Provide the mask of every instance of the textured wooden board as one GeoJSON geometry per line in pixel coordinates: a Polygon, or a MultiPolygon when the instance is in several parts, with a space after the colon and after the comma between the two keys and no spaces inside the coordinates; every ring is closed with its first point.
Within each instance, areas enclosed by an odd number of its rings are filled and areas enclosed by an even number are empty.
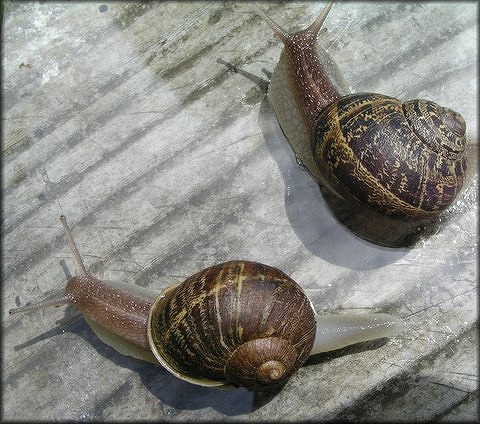
{"type": "MultiPolygon", "coordinates": [[[[282,47],[248,3],[116,3],[5,2],[3,41],[3,287],[3,415],[4,419],[204,420],[406,419],[478,419],[477,358],[477,233],[476,178],[463,196],[448,223],[433,236],[411,249],[387,249],[359,240],[331,215],[316,184],[297,164],[265,101],[265,89],[282,47]],[[60,292],[73,264],[57,217],[66,213],[88,268],[100,278],[121,280],[158,290],[215,263],[237,258],[259,261],[282,269],[306,289],[318,312],[352,309],[386,311],[404,318],[408,328],[403,334],[384,343],[375,342],[312,358],[279,392],[255,395],[242,389],[227,391],[201,388],[178,380],[160,368],[120,355],[103,345],[73,308],[50,309],[10,318],[5,310],[60,292]]],[[[449,106],[465,115],[470,138],[477,139],[477,6],[473,3],[356,3],[336,3],[326,23],[330,39],[329,50],[354,91],[380,92],[404,98],[424,97],[449,106]]],[[[261,4],[271,17],[288,29],[310,24],[324,3],[261,4]]]]}

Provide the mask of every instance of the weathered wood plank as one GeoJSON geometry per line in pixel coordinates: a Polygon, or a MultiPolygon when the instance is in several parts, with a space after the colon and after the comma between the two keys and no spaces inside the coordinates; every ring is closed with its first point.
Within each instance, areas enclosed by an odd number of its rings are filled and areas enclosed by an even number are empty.
{"type": "MultiPolygon", "coordinates": [[[[200,388],[176,379],[161,368],[122,356],[100,342],[73,308],[45,310],[20,316],[3,315],[4,355],[4,419],[121,419],[222,420],[387,419],[402,416],[404,420],[465,417],[478,405],[476,354],[477,213],[475,179],[450,220],[438,233],[412,249],[385,249],[358,239],[332,216],[315,182],[297,165],[264,97],[266,84],[280,52],[280,44],[248,3],[193,2],[99,3],[5,2],[3,142],[3,294],[5,310],[61,291],[72,263],[57,216],[67,214],[86,264],[99,278],[123,280],[158,290],[212,264],[236,258],[260,261],[283,269],[304,287],[318,311],[369,309],[391,312],[403,318],[409,330],[381,345],[374,343],[312,358],[277,394],[255,395],[242,389],[227,391],[200,388]],[[410,400],[425,399],[426,408],[407,408],[410,400]],[[251,74],[233,73],[225,62],[251,74]]],[[[329,50],[354,91],[374,91],[404,98],[425,97],[454,108],[465,116],[470,138],[477,140],[477,6],[472,3],[337,3],[327,21],[329,50]]],[[[286,28],[302,27],[312,21],[324,3],[264,4],[260,6],[286,28]]]]}

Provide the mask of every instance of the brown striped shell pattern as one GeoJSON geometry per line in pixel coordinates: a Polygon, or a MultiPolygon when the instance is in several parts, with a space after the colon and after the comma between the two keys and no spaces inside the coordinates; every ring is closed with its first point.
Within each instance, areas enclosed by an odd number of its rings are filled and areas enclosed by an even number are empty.
{"type": "Polygon", "coordinates": [[[460,114],[427,100],[411,100],[403,103],[396,98],[374,93],[351,94],[340,73],[326,51],[318,45],[317,40],[333,2],[330,2],[314,22],[304,30],[289,34],[262,12],[258,11],[284,44],[280,59],[272,75],[269,87],[268,97],[283,131],[300,161],[317,180],[341,197],[355,201],[383,214],[408,218],[421,218],[437,215],[451,204],[462,187],[466,171],[466,123],[460,114]]]}
{"type": "Polygon", "coordinates": [[[280,270],[259,263],[244,261],[232,261],[210,267],[190,277],[183,282],[166,290],[155,302],[151,310],[148,325],[148,332],[151,349],[159,362],[177,377],[202,385],[214,385],[228,384],[255,389],[282,382],[303,365],[312,350],[316,330],[315,313],[310,302],[298,284],[280,270]]]}
{"type": "Polygon", "coordinates": [[[420,217],[438,214],[452,203],[463,184],[466,170],[465,143],[465,123],[460,114],[429,101],[418,99],[403,103],[394,98],[374,93],[359,93],[342,97],[324,109],[316,120],[312,129],[311,148],[318,166],[328,180],[343,197],[351,197],[370,206],[379,212],[397,216],[420,217]]]}

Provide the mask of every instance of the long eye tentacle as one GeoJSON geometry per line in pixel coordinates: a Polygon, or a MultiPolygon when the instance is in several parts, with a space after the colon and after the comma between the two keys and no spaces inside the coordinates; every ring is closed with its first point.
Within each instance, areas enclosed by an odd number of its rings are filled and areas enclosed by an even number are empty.
{"type": "Polygon", "coordinates": [[[74,240],[71,230],[68,224],[64,215],[60,215],[60,220],[63,226],[68,243],[75,261],[77,276],[84,276],[88,275],[87,271],[79,252],[74,240]]]}
{"type": "Polygon", "coordinates": [[[267,15],[258,6],[254,5],[253,7],[258,15],[261,16],[270,27],[273,31],[276,36],[285,43],[289,40],[289,33],[286,31],[278,24],[274,21],[267,15]]]}
{"type": "MultiPolygon", "coordinates": [[[[270,26],[274,33],[282,42],[286,43],[291,40],[291,35],[277,23],[271,18],[262,11],[258,6],[254,5],[254,8],[257,14],[263,18],[266,23],[270,26]]],[[[305,29],[305,32],[309,32],[315,37],[317,37],[335,1],[336,0],[331,0],[324,8],[320,14],[309,27],[305,29]]]]}
{"type": "Polygon", "coordinates": [[[323,25],[327,17],[329,12],[333,5],[335,1],[333,0],[332,0],[325,6],[321,13],[315,20],[306,30],[316,35],[317,37],[323,25]]]}

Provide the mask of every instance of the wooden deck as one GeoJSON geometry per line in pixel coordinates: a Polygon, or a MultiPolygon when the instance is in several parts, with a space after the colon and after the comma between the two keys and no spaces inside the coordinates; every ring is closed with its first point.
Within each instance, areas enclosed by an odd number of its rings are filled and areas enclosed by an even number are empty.
{"type": "MultiPolygon", "coordinates": [[[[384,248],[357,238],[331,213],[315,181],[301,169],[277,125],[265,96],[269,78],[282,46],[248,3],[214,2],[4,2],[3,53],[3,420],[52,420],[291,421],[344,419],[364,421],[419,420],[478,420],[477,182],[474,178],[443,226],[411,248],[384,248]],[[389,312],[403,318],[408,329],[397,337],[313,357],[279,391],[255,394],[242,389],[228,391],[198,387],[176,379],[162,368],[120,355],[99,340],[74,308],[55,308],[9,317],[7,309],[60,293],[74,266],[58,219],[65,213],[90,272],[103,279],[116,279],[159,290],[215,263],[241,258],[262,262],[282,269],[303,286],[319,312],[356,310],[389,312]]],[[[353,91],[381,92],[401,98],[428,98],[463,113],[471,140],[477,141],[477,3],[337,3],[327,20],[327,46],[353,91]]],[[[310,23],[325,3],[258,4],[285,28],[294,29],[310,23]]]]}

